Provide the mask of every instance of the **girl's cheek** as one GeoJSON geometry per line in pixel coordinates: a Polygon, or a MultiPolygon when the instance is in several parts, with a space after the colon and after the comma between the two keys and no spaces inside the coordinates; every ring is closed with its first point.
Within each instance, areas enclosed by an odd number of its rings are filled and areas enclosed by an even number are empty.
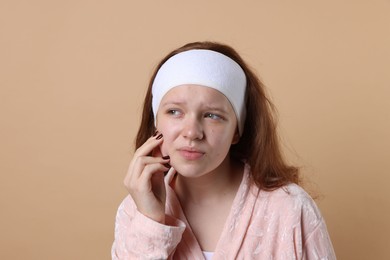
{"type": "Polygon", "coordinates": [[[163,156],[164,156],[168,155],[168,151],[167,146],[165,141],[162,141],[164,142],[160,145],[160,149],[163,156]]]}

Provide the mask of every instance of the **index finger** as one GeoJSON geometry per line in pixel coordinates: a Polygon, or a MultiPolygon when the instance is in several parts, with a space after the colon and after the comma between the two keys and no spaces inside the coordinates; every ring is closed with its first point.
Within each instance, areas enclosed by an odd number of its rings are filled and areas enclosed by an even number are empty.
{"type": "Polygon", "coordinates": [[[154,149],[158,147],[163,141],[163,136],[160,132],[156,135],[151,137],[141,146],[137,149],[134,155],[137,156],[146,156],[152,153],[154,149]]]}

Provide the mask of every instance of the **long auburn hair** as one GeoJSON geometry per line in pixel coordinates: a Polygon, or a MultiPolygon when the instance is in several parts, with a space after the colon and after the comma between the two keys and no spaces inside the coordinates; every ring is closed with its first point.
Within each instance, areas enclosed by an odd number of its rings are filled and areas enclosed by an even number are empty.
{"type": "Polygon", "coordinates": [[[155,132],[154,116],[152,109],[152,85],[156,75],[161,66],[171,57],[181,52],[194,49],[205,49],[219,52],[229,57],[238,63],[244,71],[247,79],[246,119],[244,125],[244,130],[238,143],[232,145],[230,149],[230,155],[249,164],[251,168],[251,179],[258,187],[267,190],[272,190],[290,183],[299,183],[300,181],[298,168],[288,165],[283,156],[281,150],[277,131],[275,111],[275,107],[265,93],[265,88],[263,84],[235,50],[231,47],[224,44],[213,42],[194,42],[185,45],[169,53],[157,66],[150,80],[148,89],[145,98],[141,122],[135,142],[136,150],[155,132]]]}

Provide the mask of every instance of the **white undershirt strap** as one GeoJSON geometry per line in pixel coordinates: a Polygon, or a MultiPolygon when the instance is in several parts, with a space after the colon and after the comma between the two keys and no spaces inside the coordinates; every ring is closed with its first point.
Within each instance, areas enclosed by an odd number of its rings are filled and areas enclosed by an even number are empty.
{"type": "Polygon", "coordinates": [[[202,251],[203,254],[206,260],[211,260],[213,256],[214,252],[212,252],[202,251]]]}

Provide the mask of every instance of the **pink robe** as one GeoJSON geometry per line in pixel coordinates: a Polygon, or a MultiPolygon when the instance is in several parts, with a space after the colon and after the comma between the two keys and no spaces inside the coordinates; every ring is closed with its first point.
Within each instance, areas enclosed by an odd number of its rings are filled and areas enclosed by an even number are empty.
{"type": "MultiPolygon", "coordinates": [[[[214,253],[213,259],[258,259],[273,260],[310,259],[319,259],[328,260],[336,258],[327,230],[326,225],[315,203],[305,191],[294,183],[270,192],[260,190],[249,181],[249,166],[246,166],[242,180],[214,253]]],[[[138,212],[131,197],[127,196],[119,207],[117,214],[115,228],[115,240],[112,247],[112,259],[204,259],[201,249],[188,223],[174,191],[169,185],[174,176],[167,176],[165,181],[167,190],[166,225],[161,224],[150,219],[138,212]]]]}

